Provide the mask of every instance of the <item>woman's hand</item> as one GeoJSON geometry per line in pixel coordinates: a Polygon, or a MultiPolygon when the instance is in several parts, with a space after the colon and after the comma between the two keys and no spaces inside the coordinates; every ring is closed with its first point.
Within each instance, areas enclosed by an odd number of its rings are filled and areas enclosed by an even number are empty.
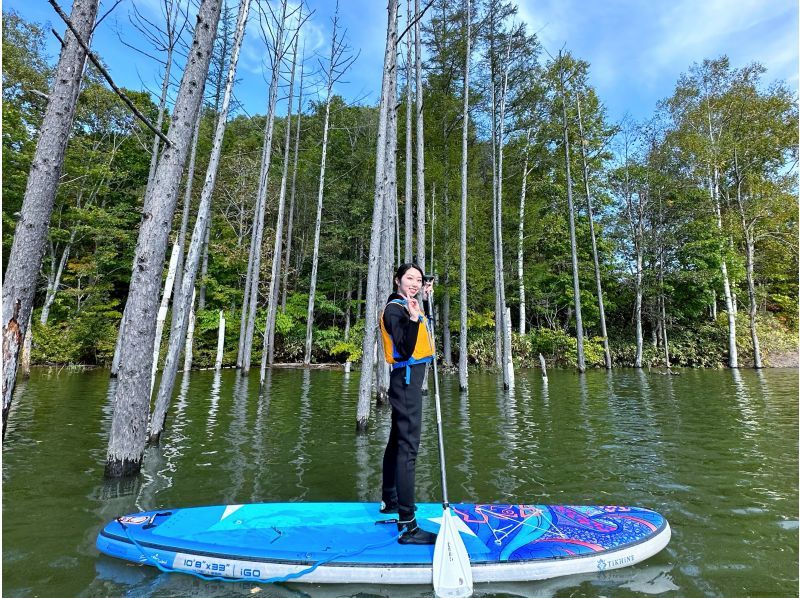
{"type": "Polygon", "coordinates": [[[412,297],[407,299],[407,307],[410,319],[413,321],[417,321],[421,314],[419,303],[416,299],[412,297]]]}
{"type": "Polygon", "coordinates": [[[422,290],[422,295],[425,300],[429,300],[433,291],[433,286],[434,280],[429,280],[424,283],[422,290]]]}

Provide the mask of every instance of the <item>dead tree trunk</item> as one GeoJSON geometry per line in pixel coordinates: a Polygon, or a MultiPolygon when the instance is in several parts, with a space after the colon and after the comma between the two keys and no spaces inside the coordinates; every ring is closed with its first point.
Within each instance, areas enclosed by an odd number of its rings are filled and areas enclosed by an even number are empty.
{"type": "MultiPolygon", "coordinates": [[[[288,96],[284,146],[284,156],[274,240],[268,299],[267,317],[265,326],[260,375],[262,385],[265,379],[265,369],[267,363],[272,364],[274,357],[274,333],[278,299],[283,240],[283,234],[289,161],[289,154],[291,147],[291,124],[295,69],[297,61],[297,44],[299,40],[299,27],[295,37],[288,96]]],[[[303,6],[301,3],[299,18],[302,24],[302,10],[303,6]]]]}
{"type": "Polygon", "coordinates": [[[468,160],[469,82],[469,74],[471,30],[471,0],[466,0],[466,31],[465,42],[466,46],[463,88],[463,106],[462,121],[463,125],[462,140],[461,179],[461,197],[460,246],[460,327],[459,350],[459,386],[462,391],[466,391],[468,386],[467,303],[467,264],[466,260],[467,246],[467,214],[468,180],[467,164],[468,160]]]}
{"type": "Polygon", "coordinates": [[[28,378],[30,375],[31,357],[32,345],[32,313],[31,315],[26,329],[21,356],[21,369],[23,378],[28,378]]]}
{"type": "MultiPolygon", "coordinates": [[[[248,262],[243,292],[242,303],[240,318],[240,324],[238,346],[236,367],[241,370],[243,365],[246,330],[248,319],[249,309],[250,287],[253,276],[253,267],[255,260],[256,245],[254,241],[255,237],[255,229],[251,233],[251,242],[248,255],[248,262]]],[[[258,202],[256,205],[253,223],[254,227],[257,219],[258,207],[258,202]]]]}
{"type": "Polygon", "coordinates": [[[603,338],[605,369],[612,369],[612,364],[606,325],[601,276],[593,218],[593,210],[592,201],[589,184],[589,176],[587,159],[586,154],[586,141],[583,130],[580,101],[579,93],[576,97],[579,131],[581,139],[580,145],[581,149],[583,178],[587,203],[587,215],[589,224],[596,281],[601,332],[603,338]]]}
{"type": "Polygon", "coordinates": [[[297,118],[295,134],[295,141],[293,163],[293,170],[290,197],[289,213],[285,246],[285,258],[283,272],[283,276],[281,306],[281,311],[285,312],[287,299],[290,265],[295,207],[296,183],[298,167],[298,163],[302,109],[303,80],[304,62],[305,51],[303,50],[301,57],[300,83],[299,87],[297,111],[297,118]]]}
{"type": "MultiPolygon", "coordinates": [[[[164,13],[166,20],[165,30],[161,33],[166,34],[166,43],[163,48],[166,52],[164,72],[159,100],[156,124],[157,131],[162,131],[169,87],[171,82],[171,71],[174,51],[179,38],[177,17],[181,9],[180,3],[175,0],[169,0],[168,4],[164,6],[164,13]]],[[[149,192],[154,181],[159,154],[161,137],[154,135],[153,141],[145,195],[149,192]]],[[[134,24],[139,30],[139,25],[134,24]]]]}
{"type": "MultiPolygon", "coordinates": [[[[72,126],[75,108],[87,55],[70,29],[65,35],[48,102],[31,166],[2,288],[3,370],[3,433],[4,437],[15,384],[19,355],[31,315],[37,280],[43,257],[49,224],[62,167],[67,143],[72,126]]],[[[89,42],[96,18],[99,0],[75,0],[70,19],[82,41],[89,42]]]]}
{"type": "Polygon", "coordinates": [[[566,106],[566,93],[564,83],[564,70],[562,65],[560,72],[560,90],[562,101],[563,127],[563,137],[565,161],[565,172],[567,192],[568,213],[570,236],[572,269],[577,340],[577,369],[581,372],[585,372],[584,346],[579,277],[574,211],[572,195],[572,181],[570,171],[570,161],[568,125],[566,106]]]}
{"type": "Polygon", "coordinates": [[[503,67],[503,80],[501,93],[498,138],[498,155],[496,211],[496,222],[497,238],[496,257],[497,269],[496,276],[498,287],[498,297],[500,308],[498,316],[502,317],[502,351],[501,355],[503,376],[503,384],[505,389],[512,389],[515,383],[512,356],[510,320],[506,322],[506,318],[510,318],[510,310],[506,307],[502,225],[504,141],[507,87],[508,87],[508,72],[511,59],[511,40],[508,40],[506,58],[503,67]]]}
{"type": "MultiPolygon", "coordinates": [[[[175,282],[175,288],[180,289],[182,284],[182,280],[185,258],[185,243],[191,205],[191,200],[196,164],[196,157],[199,135],[200,126],[202,118],[198,118],[195,128],[192,145],[184,192],[181,226],[177,240],[178,252],[178,261],[175,282]]],[[[175,322],[176,307],[173,304],[172,322],[175,322]]]]}
{"type": "MultiPolygon", "coordinates": [[[[397,108],[397,51],[393,55],[392,71],[393,75],[390,79],[389,95],[394,100],[389,106],[389,118],[387,124],[386,151],[386,168],[384,172],[384,217],[386,221],[386,230],[382,240],[380,270],[378,282],[378,301],[384,301],[391,291],[394,269],[395,244],[392,232],[395,228],[397,219],[397,175],[396,160],[398,117],[397,108]]],[[[376,366],[376,398],[378,404],[388,404],[388,391],[390,380],[390,368],[380,357],[383,353],[382,336],[378,336],[378,360],[376,366]]],[[[397,31],[397,22],[395,22],[395,31],[397,31]]]]}
{"type": "MultiPolygon", "coordinates": [[[[181,286],[177,291],[176,312],[170,337],[170,343],[155,406],[150,424],[150,442],[157,443],[163,428],[176,377],[181,349],[189,327],[188,312],[193,308],[195,284],[201,249],[211,211],[211,200],[215,185],[222,147],[233,84],[249,8],[249,0],[242,0],[237,21],[237,25],[221,108],[216,128],[197,215],[187,254],[181,286]]],[[[187,356],[190,356],[190,347],[186,346],[187,356]]]]}
{"type": "Polygon", "coordinates": [[[221,369],[223,360],[226,322],[223,310],[220,310],[219,315],[219,323],[218,336],[217,349],[215,363],[215,369],[218,373],[221,369]]]}
{"type": "MultiPolygon", "coordinates": [[[[412,63],[412,52],[411,48],[412,30],[408,30],[406,41],[407,56],[406,65],[406,139],[405,172],[404,237],[404,262],[409,263],[413,261],[413,189],[413,169],[412,146],[413,142],[412,123],[412,87],[411,83],[412,63]]],[[[409,25],[412,19],[411,12],[411,0],[407,0],[407,10],[406,17],[409,25]]]]}
{"type": "Polygon", "coordinates": [[[195,34],[179,90],[168,135],[173,145],[165,149],[159,161],[153,186],[145,198],[141,225],[135,255],[126,311],[129,325],[125,327],[126,336],[121,348],[121,357],[105,471],[106,477],[120,477],[137,474],[140,469],[146,441],[150,375],[153,354],[148,350],[154,343],[156,305],[169,232],[177,201],[177,193],[202,99],[201,92],[207,73],[221,6],[219,0],[203,0],[198,11],[195,34]]]}
{"type": "Polygon", "coordinates": [[[330,119],[330,110],[334,85],[346,71],[353,62],[353,57],[348,54],[348,48],[343,39],[337,36],[339,28],[337,3],[337,8],[333,18],[330,58],[325,74],[326,80],[326,99],[322,146],[315,226],[311,276],[307,314],[307,325],[305,341],[304,362],[308,366],[311,360],[314,313],[314,309],[319,259],[319,248],[325,180],[325,175],[330,119]]]}
{"type": "Polygon", "coordinates": [[[272,63],[272,72],[262,154],[260,178],[251,239],[251,252],[252,260],[250,281],[246,281],[247,308],[242,317],[245,318],[245,337],[242,349],[242,359],[241,372],[244,376],[249,373],[251,363],[253,338],[255,327],[260,271],[261,250],[271,156],[276,102],[280,76],[280,67],[284,51],[284,33],[287,16],[287,1],[281,0],[281,16],[276,29],[276,35],[273,41],[270,56],[272,63]]]}
{"type": "Polygon", "coordinates": [[[424,142],[423,96],[422,77],[420,22],[422,17],[419,0],[415,0],[414,35],[415,39],[416,113],[416,158],[417,194],[417,261],[424,273],[426,267],[425,254],[426,225],[425,220],[426,213],[425,200],[425,175],[424,142]]]}
{"type": "Polygon", "coordinates": [[[177,266],[179,250],[177,245],[173,245],[168,267],[166,279],[160,305],[157,313],[155,337],[152,349],[153,355],[151,373],[151,382],[149,392],[152,393],[157,370],[163,333],[163,329],[167,314],[170,300],[172,298],[172,294],[177,266]]]}
{"type": "Polygon", "coordinates": [[[43,326],[47,324],[50,310],[61,282],[62,275],[69,256],[70,251],[76,237],[77,229],[72,229],[69,239],[64,248],[57,268],[51,280],[48,285],[45,301],[40,316],[40,322],[43,326]]]}
{"type": "Polygon", "coordinates": [[[366,431],[369,419],[375,361],[376,333],[378,322],[379,299],[377,295],[381,255],[380,254],[382,237],[392,233],[385,230],[384,207],[387,133],[390,110],[396,99],[391,93],[391,79],[397,75],[393,70],[395,59],[397,40],[396,24],[397,0],[388,0],[388,21],[376,148],[375,190],[372,219],[367,273],[365,315],[365,330],[362,348],[362,359],[356,421],[357,431],[366,431]]]}
{"type": "Polygon", "coordinates": [[[195,324],[195,309],[196,289],[193,289],[189,307],[188,325],[186,335],[186,339],[184,351],[183,373],[188,373],[191,369],[193,357],[193,344],[195,324]]]}
{"type": "Polygon", "coordinates": [[[198,296],[198,311],[201,311],[205,309],[206,294],[206,286],[205,282],[207,277],[208,267],[209,251],[211,224],[211,214],[209,217],[203,239],[203,249],[199,284],[200,290],[198,296]]]}

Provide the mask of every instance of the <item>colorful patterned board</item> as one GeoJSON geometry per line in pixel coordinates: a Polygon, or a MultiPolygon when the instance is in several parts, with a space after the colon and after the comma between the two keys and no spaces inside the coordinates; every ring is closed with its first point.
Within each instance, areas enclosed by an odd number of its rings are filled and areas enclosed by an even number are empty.
{"type": "MultiPolygon", "coordinates": [[[[431,584],[433,546],[398,545],[397,530],[390,516],[380,514],[378,503],[266,503],[202,507],[146,512],[121,517],[104,526],[97,539],[97,548],[107,555],[172,570],[222,577],[267,581],[303,572],[293,581],[323,583],[431,584]]],[[[636,564],[662,550],[670,539],[670,528],[665,518],[653,511],[635,507],[601,506],[454,504],[451,510],[457,515],[456,524],[469,554],[475,582],[522,581],[607,570],[636,564]]],[[[441,524],[442,508],[440,504],[419,504],[416,518],[422,528],[436,532],[441,524]]]]}

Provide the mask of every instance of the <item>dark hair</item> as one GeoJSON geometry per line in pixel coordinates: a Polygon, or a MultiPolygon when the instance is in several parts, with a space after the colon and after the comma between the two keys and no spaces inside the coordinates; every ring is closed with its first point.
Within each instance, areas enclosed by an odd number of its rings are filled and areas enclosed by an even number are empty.
{"type": "Polygon", "coordinates": [[[419,265],[415,263],[404,263],[398,267],[393,280],[393,290],[396,292],[398,288],[397,282],[396,281],[402,278],[407,271],[413,268],[420,272],[420,276],[424,277],[424,273],[419,265]]]}

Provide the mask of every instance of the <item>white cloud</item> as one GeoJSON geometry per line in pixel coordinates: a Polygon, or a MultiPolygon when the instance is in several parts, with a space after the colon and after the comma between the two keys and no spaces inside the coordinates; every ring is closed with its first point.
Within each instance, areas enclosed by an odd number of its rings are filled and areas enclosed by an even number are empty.
{"type": "MultiPolygon", "coordinates": [[[[787,2],[765,2],[761,0],[738,0],[734,3],[729,0],[707,0],[700,2],[693,0],[674,0],[659,17],[660,33],[657,45],[653,49],[652,56],[660,63],[667,63],[690,54],[713,52],[719,42],[731,36],[743,34],[762,23],[786,12],[791,5],[787,2]]],[[[745,37],[740,40],[746,44],[749,40],[745,37]]]]}
{"type": "Polygon", "coordinates": [[[797,0],[673,0],[669,2],[642,2],[634,0],[612,0],[601,2],[589,2],[585,0],[519,0],[519,15],[538,36],[544,47],[554,55],[563,45],[576,56],[591,63],[590,79],[602,98],[619,116],[629,108],[651,111],[657,100],[670,94],[679,74],[686,71],[693,63],[727,54],[735,68],[756,60],[768,67],[767,80],[782,78],[796,89],[798,79],[797,0]]]}

